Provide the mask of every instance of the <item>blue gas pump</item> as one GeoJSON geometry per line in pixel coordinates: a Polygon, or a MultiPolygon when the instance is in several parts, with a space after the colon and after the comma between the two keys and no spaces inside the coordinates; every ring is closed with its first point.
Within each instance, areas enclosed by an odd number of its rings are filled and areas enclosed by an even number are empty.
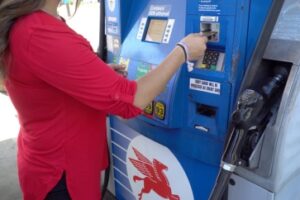
{"type": "Polygon", "coordinates": [[[143,76],[156,67],[185,35],[195,32],[201,32],[209,37],[208,49],[202,59],[194,63],[193,71],[188,71],[186,66],[182,67],[170,81],[164,91],[144,110],[144,114],[136,119],[126,120],[116,117],[110,117],[111,144],[113,159],[114,178],[116,189],[116,195],[119,200],[157,200],[163,199],[178,200],[204,200],[208,198],[218,172],[230,115],[234,107],[236,98],[242,78],[269,11],[272,1],[268,0],[263,2],[256,0],[183,0],[179,1],[173,0],[105,0],[105,17],[107,45],[107,61],[126,65],[129,79],[135,80],[143,76]]]}

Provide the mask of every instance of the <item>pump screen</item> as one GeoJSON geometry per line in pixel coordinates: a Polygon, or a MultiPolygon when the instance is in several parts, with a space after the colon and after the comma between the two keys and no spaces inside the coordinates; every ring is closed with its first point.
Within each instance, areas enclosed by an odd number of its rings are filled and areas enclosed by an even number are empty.
{"type": "Polygon", "coordinates": [[[163,39],[166,27],[168,22],[167,20],[157,19],[151,19],[147,32],[145,39],[145,41],[152,42],[154,42],[161,43],[162,39],[163,39]]]}

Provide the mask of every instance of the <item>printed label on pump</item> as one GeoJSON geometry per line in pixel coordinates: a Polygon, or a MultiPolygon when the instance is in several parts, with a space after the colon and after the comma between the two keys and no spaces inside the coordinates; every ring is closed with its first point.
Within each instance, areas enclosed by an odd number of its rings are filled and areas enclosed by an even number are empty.
{"type": "Polygon", "coordinates": [[[108,0],[109,11],[110,10],[112,12],[114,12],[116,5],[116,1],[114,0],[108,0]]]}
{"type": "Polygon", "coordinates": [[[148,200],[164,200],[168,199],[177,200],[194,200],[192,189],[188,178],[181,164],[174,155],[168,148],[141,135],[139,135],[132,140],[128,147],[126,160],[127,172],[133,196],[137,199],[148,200]]]}
{"type": "Polygon", "coordinates": [[[115,35],[119,34],[119,25],[118,18],[113,16],[110,16],[106,18],[106,28],[107,34],[110,34],[115,35]]]}
{"type": "Polygon", "coordinates": [[[219,21],[219,17],[217,16],[200,16],[200,21],[203,22],[218,22],[219,21]]]}
{"type": "Polygon", "coordinates": [[[113,42],[113,36],[109,35],[107,35],[106,38],[107,42],[106,40],[107,44],[107,50],[111,52],[115,51],[114,50],[114,49],[113,45],[114,47],[113,42]]]}
{"type": "Polygon", "coordinates": [[[212,2],[212,0],[200,0],[198,7],[198,10],[201,12],[219,12],[221,11],[219,7],[220,6],[215,4],[211,4],[212,2]]]}
{"type": "Polygon", "coordinates": [[[217,82],[210,81],[198,79],[191,78],[190,81],[190,89],[204,92],[214,94],[220,95],[221,91],[221,84],[217,82]]]}
{"type": "Polygon", "coordinates": [[[130,62],[130,59],[128,59],[121,57],[119,61],[120,66],[121,65],[124,65],[125,67],[125,69],[123,70],[128,71],[128,67],[130,62]]]}
{"type": "Polygon", "coordinates": [[[149,11],[148,15],[150,16],[163,17],[169,17],[171,12],[171,6],[169,5],[151,5],[149,11]]]}
{"type": "Polygon", "coordinates": [[[144,63],[139,63],[139,65],[137,67],[136,80],[144,76],[149,72],[152,70],[152,66],[150,64],[144,63]]]}

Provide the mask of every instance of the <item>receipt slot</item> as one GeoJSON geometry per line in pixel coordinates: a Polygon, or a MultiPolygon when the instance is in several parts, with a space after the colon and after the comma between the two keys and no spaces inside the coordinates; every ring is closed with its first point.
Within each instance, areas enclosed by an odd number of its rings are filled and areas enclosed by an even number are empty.
{"type": "Polygon", "coordinates": [[[264,20],[268,14],[272,1],[268,0],[263,2],[256,0],[229,0],[225,1],[217,0],[142,0],[138,1],[128,0],[105,0],[107,52],[107,61],[126,65],[129,79],[136,80],[157,67],[183,37],[190,33],[201,32],[207,36],[209,40],[206,53],[200,60],[194,63],[193,71],[188,71],[185,65],[176,73],[168,83],[164,91],[145,109],[143,114],[135,119],[127,120],[112,116],[110,118],[110,125],[112,156],[115,187],[115,194],[119,200],[137,199],[141,200],[154,199],[207,200],[213,186],[218,170],[230,114],[233,109],[237,93],[247,65],[264,24],[264,20]]]}

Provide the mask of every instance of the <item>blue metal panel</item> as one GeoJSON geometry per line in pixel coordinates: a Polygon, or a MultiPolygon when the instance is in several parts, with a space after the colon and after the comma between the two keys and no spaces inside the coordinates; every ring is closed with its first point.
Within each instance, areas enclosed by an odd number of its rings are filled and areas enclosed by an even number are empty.
{"type": "Polygon", "coordinates": [[[268,12],[265,12],[271,5],[273,1],[271,0],[264,0],[263,4],[260,0],[252,0],[250,8],[250,13],[257,13],[254,15],[250,15],[249,18],[249,29],[247,37],[247,48],[249,51],[247,52],[246,63],[248,63],[251,57],[253,51],[256,46],[257,40],[259,37],[261,32],[256,30],[261,30],[265,24],[265,20],[261,20],[266,18],[268,16],[268,12]]]}
{"type": "Polygon", "coordinates": [[[111,117],[112,148],[116,187],[116,194],[118,199],[135,199],[135,194],[131,186],[132,177],[129,177],[128,152],[133,141],[142,135],[156,142],[170,150],[180,163],[188,179],[192,189],[194,199],[201,200],[207,199],[214,182],[218,169],[228,125],[230,114],[235,104],[235,99],[248,62],[259,36],[272,1],[244,0],[142,0],[138,1],[128,0],[115,0],[116,6],[112,12],[107,0],[106,11],[106,26],[109,48],[108,60],[111,62],[127,64],[128,68],[128,79],[136,80],[158,66],[180,40],[187,34],[200,31],[208,24],[219,32],[214,41],[208,42],[208,51],[216,52],[224,57],[221,67],[204,68],[200,65],[189,73],[185,65],[177,72],[169,82],[165,90],[154,101],[161,102],[165,105],[165,115],[163,119],[153,114],[146,114],[131,120],[125,120],[115,117],[111,117]],[[164,38],[161,42],[147,42],[146,35],[152,19],[166,20],[168,26],[161,29],[165,29],[164,38]],[[169,40],[165,40],[167,27],[173,22],[173,26],[169,40]]]}
{"type": "Polygon", "coordinates": [[[118,200],[136,200],[136,199],[133,194],[126,189],[121,183],[116,181],[116,195],[118,200]]]}
{"type": "Polygon", "coordinates": [[[237,4],[238,0],[225,0],[227,1],[221,0],[196,0],[194,1],[188,1],[188,6],[187,13],[190,14],[198,14],[199,12],[203,12],[206,16],[206,14],[219,15],[235,15],[236,10],[237,8],[237,4]]]}
{"type": "Polygon", "coordinates": [[[124,173],[125,175],[126,173],[126,164],[127,163],[123,162],[122,161],[118,156],[114,155],[113,154],[113,159],[114,167],[118,170],[124,173]]]}
{"type": "MultiPolygon", "coordinates": [[[[152,129],[148,129],[152,127],[147,124],[134,124],[137,120],[131,120],[128,127],[122,120],[113,117],[110,125],[119,130],[123,136],[124,135],[130,132],[137,132],[129,127],[132,126],[136,127],[139,125],[144,128],[142,134],[154,140],[159,141],[163,145],[172,150],[184,169],[192,187],[195,199],[207,199],[210,191],[214,183],[214,178],[218,172],[218,161],[217,157],[221,156],[210,157],[209,155],[215,155],[221,151],[220,144],[216,145],[214,140],[210,140],[200,135],[191,134],[187,132],[183,132],[179,133],[175,130],[166,132],[161,132],[160,128],[152,129]],[[160,133],[154,135],[153,132],[160,133]]],[[[123,162],[127,161],[113,158],[113,163],[117,170],[115,170],[116,186],[123,191],[120,197],[124,198],[124,193],[131,189],[128,185],[128,181],[123,179],[124,170],[125,170],[123,162]],[[119,186],[121,182],[122,186],[119,186]]],[[[132,139],[133,139],[140,134],[132,135],[132,139]]]]}

